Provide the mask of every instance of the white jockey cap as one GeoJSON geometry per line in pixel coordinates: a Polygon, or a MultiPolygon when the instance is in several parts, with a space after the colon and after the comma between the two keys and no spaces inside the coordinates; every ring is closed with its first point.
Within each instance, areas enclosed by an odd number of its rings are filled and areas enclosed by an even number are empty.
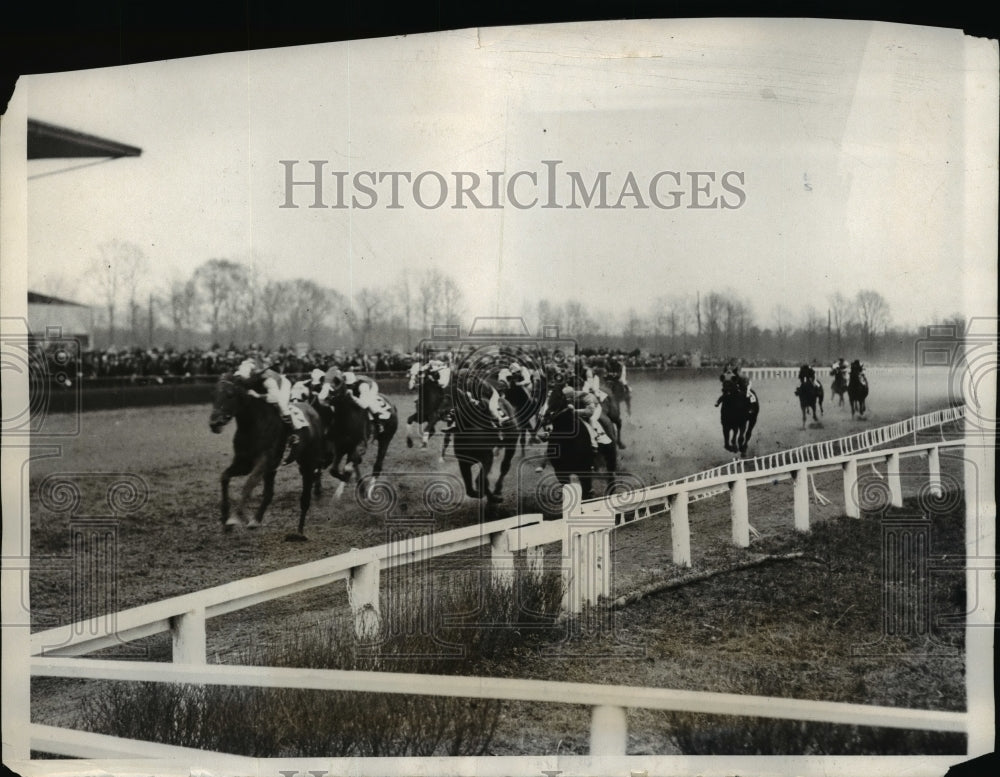
{"type": "Polygon", "coordinates": [[[311,370],[310,377],[311,382],[316,383],[321,382],[323,379],[325,374],[323,370],[318,368],[311,370]]]}

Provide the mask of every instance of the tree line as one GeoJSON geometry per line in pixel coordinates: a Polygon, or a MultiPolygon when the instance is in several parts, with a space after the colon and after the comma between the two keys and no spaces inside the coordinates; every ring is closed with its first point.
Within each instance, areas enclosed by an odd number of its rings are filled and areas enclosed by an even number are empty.
{"type": "MultiPolygon", "coordinates": [[[[358,289],[351,297],[311,279],[280,280],[267,277],[253,264],[225,258],[209,258],[189,276],[155,287],[147,258],[137,245],[121,242],[104,243],[89,268],[88,277],[96,314],[95,345],[184,348],[259,342],[265,346],[302,344],[309,348],[340,347],[368,350],[413,350],[439,323],[468,328],[476,311],[468,311],[455,278],[437,269],[403,270],[388,287],[358,289]]],[[[576,339],[581,346],[672,355],[680,362],[698,355],[715,358],[742,358],[754,361],[823,361],[843,355],[886,360],[910,360],[919,330],[893,327],[889,304],[877,290],[864,289],[849,297],[837,290],[796,310],[782,303],[763,313],[756,311],[748,298],[729,289],[659,296],[643,309],[631,307],[623,311],[585,305],[577,300],[526,299],[511,305],[511,314],[521,314],[534,334],[546,326],[556,326],[561,336],[576,339]]],[[[962,322],[962,317],[958,314],[928,324],[962,322]]]]}

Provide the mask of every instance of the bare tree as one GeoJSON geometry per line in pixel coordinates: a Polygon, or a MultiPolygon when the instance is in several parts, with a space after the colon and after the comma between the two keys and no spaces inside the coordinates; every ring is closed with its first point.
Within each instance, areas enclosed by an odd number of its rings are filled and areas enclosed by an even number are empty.
{"type": "Polygon", "coordinates": [[[461,314],[461,306],[462,294],[457,284],[451,276],[445,276],[441,288],[441,311],[444,317],[444,324],[459,324],[458,320],[461,314]]]}
{"type": "Polygon", "coordinates": [[[227,306],[231,297],[233,286],[238,283],[243,271],[242,266],[232,261],[224,259],[210,259],[195,270],[194,277],[200,296],[207,308],[211,339],[213,343],[219,342],[220,328],[228,311],[227,306]]]}
{"type": "Polygon", "coordinates": [[[263,314],[263,337],[265,345],[272,347],[278,344],[279,338],[278,326],[285,310],[294,296],[290,282],[270,280],[263,285],[260,292],[260,308],[263,314]]]}
{"type": "Polygon", "coordinates": [[[430,334],[430,327],[441,322],[437,320],[440,315],[440,306],[444,277],[435,267],[426,271],[419,283],[418,302],[420,311],[423,334],[430,334]]]}
{"type": "Polygon", "coordinates": [[[179,348],[183,332],[191,328],[197,306],[197,287],[193,279],[182,281],[178,279],[171,283],[167,301],[176,344],[179,348]]]}
{"type": "Polygon", "coordinates": [[[116,316],[123,291],[127,296],[133,339],[136,333],[136,302],[137,288],[145,266],[145,257],[138,245],[128,242],[114,240],[101,244],[98,248],[99,256],[92,259],[90,277],[107,315],[109,343],[113,344],[116,333],[116,316]]]}
{"type": "Polygon", "coordinates": [[[772,318],[774,325],[774,330],[775,338],[778,349],[779,358],[784,359],[786,355],[787,342],[789,333],[792,327],[792,315],[788,308],[783,305],[779,304],[772,309],[772,318]]]}
{"type": "Polygon", "coordinates": [[[887,328],[890,320],[888,303],[882,295],[873,290],[860,290],[856,297],[856,306],[861,332],[863,348],[866,355],[870,357],[875,351],[875,337],[887,328]]]}
{"type": "Polygon", "coordinates": [[[407,352],[412,351],[412,341],[411,337],[412,323],[412,317],[414,306],[413,286],[409,270],[404,270],[396,284],[395,293],[399,303],[402,314],[403,324],[405,328],[405,339],[407,352]]]}
{"type": "Polygon", "coordinates": [[[842,356],[844,334],[853,320],[853,303],[839,291],[828,297],[830,322],[835,338],[836,349],[842,356]]]}
{"type": "Polygon", "coordinates": [[[804,329],[806,350],[810,359],[815,358],[816,348],[818,344],[822,333],[824,322],[822,317],[813,304],[806,307],[804,329]]]}
{"type": "Polygon", "coordinates": [[[709,354],[718,355],[718,350],[721,344],[721,338],[724,314],[726,306],[726,299],[724,295],[717,292],[711,292],[701,301],[700,308],[701,331],[707,332],[708,344],[707,342],[709,354]]]}
{"type": "Polygon", "coordinates": [[[384,313],[384,295],[365,287],[356,293],[353,305],[345,309],[345,316],[349,327],[354,335],[355,347],[360,349],[365,347],[369,336],[380,322],[384,313]]]}

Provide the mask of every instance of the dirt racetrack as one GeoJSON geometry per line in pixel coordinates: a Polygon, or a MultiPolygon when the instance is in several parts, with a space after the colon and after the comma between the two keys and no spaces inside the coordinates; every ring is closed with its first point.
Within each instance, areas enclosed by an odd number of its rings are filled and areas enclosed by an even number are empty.
{"type": "MultiPolygon", "coordinates": [[[[429,449],[406,449],[403,427],[389,447],[384,476],[394,497],[390,512],[374,511],[350,488],[339,501],[332,498],[333,479],[326,475],[324,496],[312,506],[305,528],[309,543],[289,543],[282,540],[297,523],[299,478],[293,465],[279,470],[275,498],[260,529],[222,534],[219,518],[219,476],[231,457],[232,425],[216,436],[208,429],[208,405],[88,412],[80,417],[80,435],[69,438],[33,438],[30,477],[32,600],[36,629],[68,621],[70,614],[66,593],[70,517],[117,518],[117,607],[127,607],[387,541],[385,515],[418,517],[424,527],[441,530],[514,515],[541,511],[539,495],[547,486],[534,471],[544,446],[531,447],[526,458],[518,453],[505,487],[503,503],[492,509],[461,495],[457,463],[452,456],[439,464],[440,436],[433,437],[429,449]],[[443,482],[455,495],[435,502],[427,488],[443,482]]],[[[680,379],[635,376],[633,382],[633,416],[624,420],[621,465],[626,481],[635,485],[656,484],[724,463],[732,456],[723,449],[717,408],[718,381],[710,378],[680,379]]],[[[873,375],[867,418],[852,420],[849,408],[827,401],[822,427],[803,430],[792,379],[764,379],[755,383],[762,409],[748,455],[761,454],[843,436],[948,405],[945,373],[922,377],[917,404],[912,374],[873,375]]],[[[413,410],[413,394],[391,396],[403,418],[413,410]]],[[[56,415],[48,426],[72,428],[77,419],[56,415]]],[[[236,495],[243,479],[233,479],[236,495]]],[[[364,463],[370,468],[371,450],[364,463]]]]}

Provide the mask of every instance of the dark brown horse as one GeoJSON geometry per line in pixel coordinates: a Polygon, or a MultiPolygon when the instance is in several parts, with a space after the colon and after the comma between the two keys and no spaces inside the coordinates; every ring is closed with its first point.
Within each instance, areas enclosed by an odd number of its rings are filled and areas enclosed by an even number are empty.
{"type": "Polygon", "coordinates": [[[855,360],[851,363],[848,387],[848,394],[851,406],[852,418],[857,414],[859,418],[863,419],[866,411],[866,401],[869,391],[868,381],[862,365],[859,360],[855,360]]]}
{"type": "Polygon", "coordinates": [[[799,399],[802,416],[802,429],[806,429],[807,416],[810,411],[815,424],[821,424],[817,411],[817,405],[819,409],[819,414],[823,414],[823,405],[824,393],[822,384],[815,380],[815,370],[808,365],[801,365],[799,373],[799,385],[795,390],[795,394],[799,399]]]}
{"type": "Polygon", "coordinates": [[[374,441],[377,447],[369,490],[373,487],[376,479],[381,475],[388,446],[398,428],[398,416],[395,406],[379,393],[379,398],[390,410],[389,418],[375,422],[370,419],[368,411],[359,405],[345,389],[333,390],[326,400],[331,408],[333,420],[327,438],[331,461],[330,473],[339,480],[335,496],[340,497],[353,474],[359,483],[362,479],[361,464],[370,441],[374,441]],[[342,462],[346,457],[346,462],[342,468],[342,462]]]}
{"type": "Polygon", "coordinates": [[[453,449],[458,462],[467,496],[474,499],[486,498],[489,503],[498,503],[502,501],[502,488],[516,450],[519,430],[514,418],[516,413],[510,403],[501,397],[499,401],[499,408],[504,419],[499,428],[485,406],[485,399],[475,399],[466,392],[467,385],[460,380],[456,386],[454,396],[455,428],[453,440],[453,449]],[[500,472],[491,491],[488,484],[488,476],[492,468],[497,448],[503,453],[500,465],[500,472]],[[473,479],[473,467],[479,465],[477,476],[473,479]]]}
{"type": "MultiPolygon", "coordinates": [[[[276,472],[281,463],[291,429],[281,418],[277,408],[262,398],[250,396],[246,381],[227,373],[221,376],[216,386],[209,424],[213,433],[220,433],[230,420],[236,419],[236,432],[233,439],[234,458],[221,475],[222,500],[220,517],[225,532],[242,523],[246,503],[257,484],[263,480],[264,488],[261,500],[255,514],[247,523],[248,528],[260,527],[265,512],[273,498],[276,472]],[[233,476],[247,476],[234,518],[230,513],[229,482],[233,476]]],[[[299,438],[295,457],[302,479],[298,535],[288,535],[286,539],[304,539],[303,530],[306,515],[311,503],[313,489],[318,490],[323,458],[323,425],[317,412],[305,402],[291,403],[306,419],[309,425],[296,431],[299,438]]]]}
{"type": "Polygon", "coordinates": [[[715,406],[721,406],[720,416],[726,450],[745,455],[758,418],[760,405],[756,394],[752,389],[747,391],[734,379],[722,380],[722,393],[715,406]]]}

